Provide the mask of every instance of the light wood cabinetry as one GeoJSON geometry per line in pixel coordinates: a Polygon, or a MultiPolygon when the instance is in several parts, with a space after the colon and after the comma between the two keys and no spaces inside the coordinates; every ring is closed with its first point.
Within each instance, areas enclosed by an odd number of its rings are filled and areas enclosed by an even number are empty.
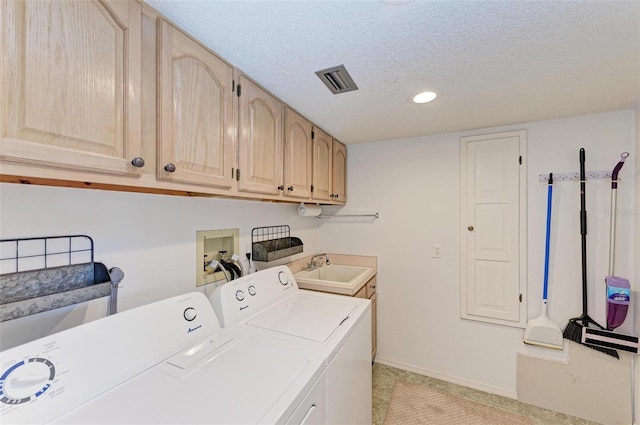
{"type": "Polygon", "coordinates": [[[333,175],[332,170],[332,158],[333,139],[326,133],[318,128],[314,128],[313,133],[313,179],[312,177],[313,191],[312,196],[314,200],[321,201],[332,201],[332,179],[333,175]]]}
{"type": "Polygon", "coordinates": [[[369,299],[371,302],[371,337],[372,341],[371,354],[371,358],[374,359],[377,349],[377,302],[376,285],[377,279],[374,275],[364,286],[357,291],[354,297],[358,298],[369,299]]]}
{"type": "Polygon", "coordinates": [[[285,106],[285,118],[284,157],[284,192],[285,196],[302,200],[310,199],[311,195],[312,175],[312,124],[307,120],[289,108],[285,106]]]}
{"type": "Polygon", "coordinates": [[[0,1],[0,44],[3,54],[0,72],[0,182],[6,182],[180,195],[218,196],[291,202],[345,203],[346,148],[255,83],[247,76],[166,19],[148,4],[137,0],[25,0],[21,1],[0,1]]]}
{"type": "Polygon", "coordinates": [[[233,100],[232,94],[234,69],[183,32],[162,18],[158,18],[157,27],[157,82],[158,86],[157,95],[157,179],[218,187],[228,189],[233,186],[234,150],[233,100]]]}
{"type": "Polygon", "coordinates": [[[334,201],[346,203],[346,177],[347,155],[346,146],[333,138],[332,153],[332,190],[331,197],[334,201]]]}
{"type": "Polygon", "coordinates": [[[366,296],[371,302],[371,309],[372,325],[371,329],[372,335],[372,359],[374,358],[377,350],[377,295],[376,291],[377,279],[375,275],[373,278],[369,280],[365,286],[366,290],[366,296]]]}
{"type": "Polygon", "coordinates": [[[239,79],[239,157],[240,165],[239,190],[274,195],[278,195],[284,190],[283,179],[283,155],[282,104],[274,97],[247,78],[241,75],[239,79]]]}
{"type": "Polygon", "coordinates": [[[4,1],[0,3],[2,24],[1,39],[3,58],[0,81],[2,92],[0,120],[0,149],[2,161],[32,164],[69,170],[78,170],[119,175],[138,176],[145,160],[140,157],[141,146],[140,123],[140,92],[141,6],[138,2],[107,1],[43,1],[4,1]]]}
{"type": "Polygon", "coordinates": [[[314,128],[313,139],[313,191],[312,196],[314,200],[323,201],[332,201],[338,203],[346,203],[346,179],[347,153],[346,146],[318,128],[314,128]]]}

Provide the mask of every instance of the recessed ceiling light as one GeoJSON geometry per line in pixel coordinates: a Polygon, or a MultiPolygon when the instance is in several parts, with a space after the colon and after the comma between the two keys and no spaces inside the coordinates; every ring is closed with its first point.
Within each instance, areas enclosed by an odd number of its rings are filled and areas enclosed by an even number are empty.
{"type": "Polygon", "coordinates": [[[427,103],[433,101],[437,96],[438,95],[434,92],[430,91],[425,91],[427,92],[422,92],[414,96],[412,99],[413,102],[421,104],[422,103],[427,103]]]}

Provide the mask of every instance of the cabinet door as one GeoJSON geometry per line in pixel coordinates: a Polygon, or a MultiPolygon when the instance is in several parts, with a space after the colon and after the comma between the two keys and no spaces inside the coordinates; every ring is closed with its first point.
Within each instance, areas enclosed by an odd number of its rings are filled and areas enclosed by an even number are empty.
{"type": "Polygon", "coordinates": [[[346,177],[347,155],[346,146],[338,141],[334,139],[333,142],[332,186],[332,198],[336,201],[346,203],[346,177]]]}
{"type": "Polygon", "coordinates": [[[521,161],[521,156],[526,150],[526,130],[462,137],[460,141],[460,165],[461,283],[461,318],[525,328],[527,318],[526,309],[522,305],[522,298],[526,299],[526,203],[526,164],[521,161]]]}
{"type": "Polygon", "coordinates": [[[332,201],[332,147],[333,143],[332,138],[320,129],[314,128],[313,147],[313,199],[318,200],[323,200],[332,201]]]}
{"type": "Polygon", "coordinates": [[[158,133],[158,150],[157,175],[158,179],[224,188],[232,188],[233,149],[234,145],[232,84],[233,78],[233,68],[168,22],[158,18],[158,133]]]}
{"type": "MultiPolygon", "coordinates": [[[[141,25],[141,4],[134,2],[100,0],[64,1],[0,1],[2,28],[0,32],[2,50],[4,58],[0,76],[2,98],[0,105],[0,151],[2,160],[74,170],[90,171],[119,175],[138,175],[140,171],[131,161],[140,155],[141,145],[140,123],[141,25]]],[[[139,158],[135,163],[142,166],[139,158]]]]}
{"type": "Polygon", "coordinates": [[[360,298],[364,299],[368,298],[366,296],[367,289],[366,291],[366,286],[364,286],[353,296],[356,298],[360,298]]]}
{"type": "Polygon", "coordinates": [[[377,349],[377,294],[375,293],[370,297],[371,303],[371,314],[372,324],[371,328],[372,338],[372,360],[374,359],[377,349]]]}
{"type": "Polygon", "coordinates": [[[286,196],[304,199],[309,199],[311,196],[312,172],[312,142],[311,137],[312,127],[311,123],[287,107],[285,113],[284,163],[284,183],[286,196]]]}
{"type": "Polygon", "coordinates": [[[240,76],[239,117],[240,139],[239,147],[240,167],[239,190],[258,193],[277,195],[284,189],[283,184],[282,104],[271,95],[243,76],[240,76]]]}

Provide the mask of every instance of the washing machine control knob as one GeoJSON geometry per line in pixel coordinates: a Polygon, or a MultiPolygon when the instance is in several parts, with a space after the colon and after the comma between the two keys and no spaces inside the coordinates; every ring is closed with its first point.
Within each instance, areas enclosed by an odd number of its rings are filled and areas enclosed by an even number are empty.
{"type": "Polygon", "coordinates": [[[255,286],[251,285],[248,287],[248,291],[249,295],[254,296],[256,295],[256,290],[255,286]]]}
{"type": "Polygon", "coordinates": [[[235,293],[235,298],[239,301],[243,301],[245,297],[244,294],[245,293],[241,290],[237,290],[235,293]]]}
{"type": "Polygon", "coordinates": [[[197,314],[196,310],[194,308],[190,307],[189,307],[185,309],[183,314],[184,318],[188,321],[192,321],[196,318],[197,314]]]}
{"type": "Polygon", "coordinates": [[[278,275],[279,282],[284,286],[285,286],[290,282],[286,273],[282,271],[280,271],[278,275]]]}

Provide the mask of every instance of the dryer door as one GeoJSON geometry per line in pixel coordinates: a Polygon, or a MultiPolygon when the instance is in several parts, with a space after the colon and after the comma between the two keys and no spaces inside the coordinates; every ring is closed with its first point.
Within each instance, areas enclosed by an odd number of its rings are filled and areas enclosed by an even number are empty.
{"type": "Polygon", "coordinates": [[[345,323],[358,304],[348,297],[342,297],[338,299],[331,299],[311,296],[299,291],[295,296],[291,296],[267,309],[249,321],[247,325],[258,327],[318,342],[325,342],[335,330],[345,323]]]}

